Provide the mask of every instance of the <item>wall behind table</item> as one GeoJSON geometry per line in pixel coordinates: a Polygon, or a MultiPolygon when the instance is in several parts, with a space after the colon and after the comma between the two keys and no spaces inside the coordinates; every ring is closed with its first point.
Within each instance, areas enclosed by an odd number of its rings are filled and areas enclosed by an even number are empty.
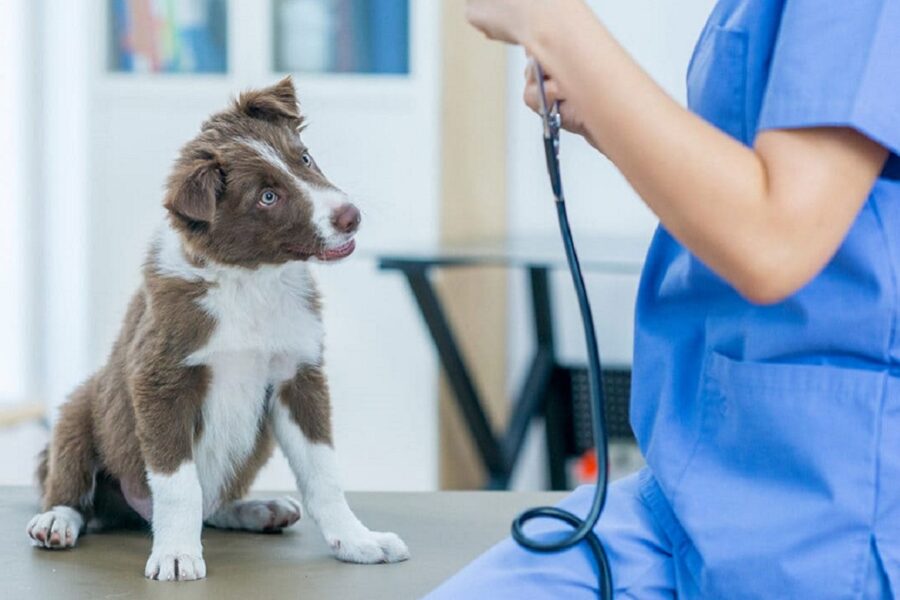
{"type": "MultiPolygon", "coordinates": [[[[685,103],[685,75],[694,44],[715,2],[711,0],[692,2],[659,2],[648,0],[613,2],[589,1],[618,40],[664,89],[680,102],[685,103]]],[[[649,241],[658,221],[612,165],[579,137],[564,133],[561,144],[562,169],[569,215],[577,244],[579,236],[604,235],[635,237],[649,241]]],[[[554,208],[547,181],[538,117],[523,105],[521,98],[526,60],[520,49],[512,49],[509,73],[509,228],[512,235],[558,236],[554,208]]],[[[603,364],[630,365],[633,346],[634,301],[639,277],[588,274],[586,280],[592,303],[603,364]]],[[[567,273],[560,271],[553,278],[558,348],[563,362],[584,364],[585,360],[583,334],[575,297],[567,273]]],[[[532,345],[529,306],[524,275],[513,273],[510,284],[509,373],[511,383],[520,382],[532,345]]],[[[540,444],[532,446],[518,476],[520,487],[540,487],[544,481],[540,444]]]]}

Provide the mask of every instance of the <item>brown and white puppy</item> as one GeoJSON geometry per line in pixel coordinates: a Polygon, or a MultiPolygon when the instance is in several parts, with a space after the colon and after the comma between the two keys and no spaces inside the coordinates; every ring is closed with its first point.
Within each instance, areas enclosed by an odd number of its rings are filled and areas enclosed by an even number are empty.
{"type": "Polygon", "coordinates": [[[198,135],[183,147],[169,179],[164,203],[170,216],[152,244],[145,264],[143,285],[134,296],[107,364],[74,392],[63,407],[39,472],[44,510],[26,528],[35,545],[48,548],[71,548],[91,518],[105,525],[145,520],[152,525],[153,545],[144,575],[158,580],[191,580],[206,576],[201,541],[202,525],[260,531],[288,527],[300,517],[300,506],[292,499],[261,501],[241,499],[278,441],[294,472],[304,504],[339,560],[361,563],[397,562],[408,558],[408,549],[396,534],[370,531],[354,516],[337,481],[331,434],[329,394],[322,367],[323,333],[318,292],[306,261],[332,261],[350,255],[361,216],[346,196],[325,178],[301,140],[302,120],[290,78],[272,87],[242,94],[232,107],[207,119],[198,135]]]}

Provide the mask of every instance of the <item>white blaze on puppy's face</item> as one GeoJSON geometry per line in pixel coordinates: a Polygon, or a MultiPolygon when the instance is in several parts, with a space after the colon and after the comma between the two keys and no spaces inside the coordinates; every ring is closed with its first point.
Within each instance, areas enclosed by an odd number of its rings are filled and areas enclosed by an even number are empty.
{"type": "Polygon", "coordinates": [[[349,202],[347,195],[339,190],[323,188],[313,188],[310,195],[313,205],[313,222],[322,236],[328,240],[334,240],[339,243],[346,241],[354,236],[352,234],[347,234],[337,231],[333,224],[332,216],[337,209],[349,202]]]}
{"type": "Polygon", "coordinates": [[[270,165],[278,170],[287,180],[291,182],[296,191],[309,201],[313,207],[312,221],[321,237],[330,245],[337,245],[350,239],[352,235],[345,234],[337,231],[332,222],[332,216],[337,209],[349,202],[349,198],[344,192],[332,187],[324,187],[309,183],[292,171],[284,157],[270,144],[261,140],[249,138],[245,138],[240,141],[270,165]]]}

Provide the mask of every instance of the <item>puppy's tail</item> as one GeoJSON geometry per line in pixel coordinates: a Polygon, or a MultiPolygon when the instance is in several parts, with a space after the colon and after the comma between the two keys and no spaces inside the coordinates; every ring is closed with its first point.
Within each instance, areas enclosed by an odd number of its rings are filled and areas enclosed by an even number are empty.
{"type": "Polygon", "coordinates": [[[36,472],[36,478],[42,498],[44,496],[46,489],[46,482],[49,470],[49,464],[48,447],[45,447],[38,455],[38,466],[36,472]]]}

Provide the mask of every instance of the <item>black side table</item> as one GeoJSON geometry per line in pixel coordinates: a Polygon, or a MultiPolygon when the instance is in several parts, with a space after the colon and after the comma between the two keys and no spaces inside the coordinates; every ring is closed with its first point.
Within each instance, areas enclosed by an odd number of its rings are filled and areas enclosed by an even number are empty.
{"type": "MultiPolygon", "coordinates": [[[[555,346],[550,270],[567,268],[561,242],[552,238],[515,238],[503,240],[483,240],[465,244],[445,245],[437,248],[378,253],[377,258],[380,269],[400,271],[406,278],[434,343],[456,401],[489,476],[487,489],[507,489],[513,469],[520,455],[527,431],[533,419],[544,417],[551,489],[567,489],[565,416],[564,395],[569,393],[568,370],[558,362],[555,346]],[[535,349],[527,374],[514,401],[506,429],[501,435],[495,433],[486,415],[482,401],[431,278],[431,272],[441,268],[486,266],[526,269],[529,276],[535,349]]],[[[583,270],[608,274],[639,274],[646,253],[647,239],[613,237],[575,239],[583,270]]]]}

